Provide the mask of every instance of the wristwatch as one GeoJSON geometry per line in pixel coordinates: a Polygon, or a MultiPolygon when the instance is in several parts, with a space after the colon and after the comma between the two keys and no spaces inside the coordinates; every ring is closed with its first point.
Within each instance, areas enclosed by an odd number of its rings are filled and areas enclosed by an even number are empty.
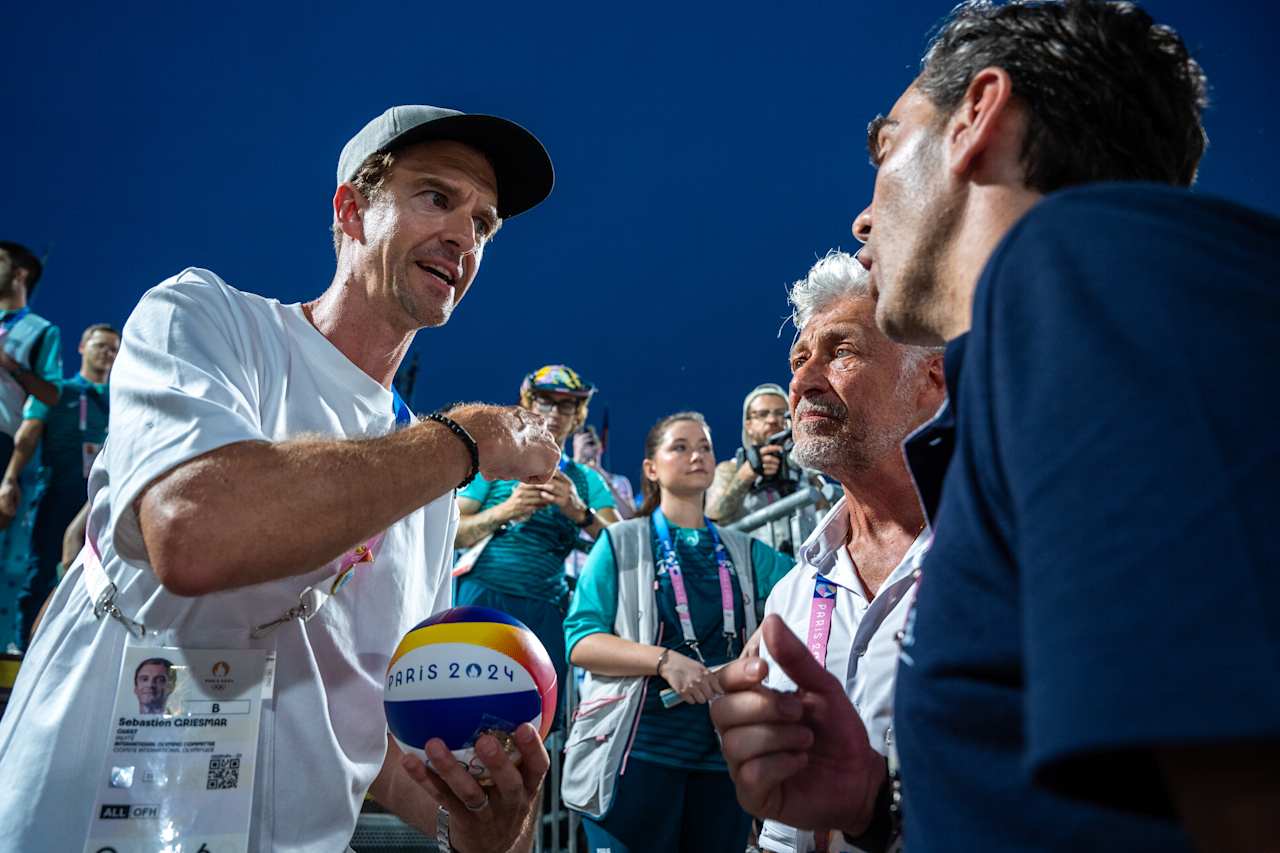
{"type": "Polygon", "coordinates": [[[440,849],[444,851],[452,851],[453,849],[450,843],[449,822],[449,812],[442,806],[437,805],[436,828],[436,833],[435,840],[440,849]]]}
{"type": "Polygon", "coordinates": [[[593,509],[589,507],[585,507],[585,514],[583,520],[578,522],[577,523],[579,527],[585,529],[589,528],[595,524],[597,520],[597,516],[593,509]]]}

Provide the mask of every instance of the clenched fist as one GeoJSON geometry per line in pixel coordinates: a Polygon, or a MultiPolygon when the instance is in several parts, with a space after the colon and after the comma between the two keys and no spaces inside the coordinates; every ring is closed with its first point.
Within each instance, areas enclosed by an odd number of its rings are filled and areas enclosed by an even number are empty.
{"type": "Polygon", "coordinates": [[[464,404],[449,410],[448,415],[471,434],[478,446],[481,472],[488,480],[517,480],[530,483],[546,482],[554,473],[561,456],[561,449],[548,427],[544,416],[521,408],[478,404],[464,404]]]}

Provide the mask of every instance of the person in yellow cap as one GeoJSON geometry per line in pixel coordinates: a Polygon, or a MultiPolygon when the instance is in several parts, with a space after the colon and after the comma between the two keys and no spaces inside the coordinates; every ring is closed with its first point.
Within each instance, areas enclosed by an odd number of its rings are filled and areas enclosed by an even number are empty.
{"type": "MultiPolygon", "coordinates": [[[[456,588],[456,604],[487,606],[509,614],[524,622],[541,640],[555,664],[558,683],[563,684],[567,668],[563,623],[568,604],[569,590],[563,564],[583,530],[594,539],[606,525],[619,521],[612,493],[598,471],[577,463],[562,451],[560,466],[550,481],[536,484],[510,480],[490,480],[481,475],[457,493],[460,521],[455,547],[472,549],[456,588]]],[[[594,387],[567,365],[547,365],[524,377],[520,390],[520,406],[544,416],[560,447],[585,423],[594,387]]],[[[553,732],[563,725],[558,712],[553,732]]]]}

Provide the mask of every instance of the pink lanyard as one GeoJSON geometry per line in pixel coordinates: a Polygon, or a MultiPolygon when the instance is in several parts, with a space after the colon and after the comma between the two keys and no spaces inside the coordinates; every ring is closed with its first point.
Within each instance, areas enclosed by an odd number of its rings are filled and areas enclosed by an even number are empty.
{"type": "Polygon", "coordinates": [[[819,573],[815,579],[808,630],[808,648],[820,666],[825,667],[833,614],[836,603],[836,586],[819,573]]]}
{"type": "MultiPolygon", "coordinates": [[[[668,522],[661,510],[657,508],[652,515],[662,553],[661,566],[666,569],[671,582],[683,638],[694,652],[700,662],[705,664],[691,619],[691,612],[681,570],[672,540],[668,522]]],[[[718,576],[721,594],[722,623],[729,654],[732,656],[733,641],[736,635],[736,618],[729,559],[725,548],[711,521],[706,519],[707,528],[714,544],[718,567],[718,576]]]]}

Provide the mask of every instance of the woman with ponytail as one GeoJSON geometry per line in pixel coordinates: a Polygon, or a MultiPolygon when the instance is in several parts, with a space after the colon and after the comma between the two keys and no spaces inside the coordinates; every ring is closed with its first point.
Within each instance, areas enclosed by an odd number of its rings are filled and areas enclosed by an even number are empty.
{"type": "Polygon", "coordinates": [[[721,692],[713,670],[736,657],[755,629],[770,589],[792,567],[792,560],[740,532],[718,528],[704,517],[705,496],[714,476],[715,460],[709,430],[701,414],[685,411],[660,420],[647,435],[643,468],[643,503],[636,518],[610,526],[595,544],[583,569],[565,626],[569,660],[587,671],[578,708],[568,737],[562,796],[569,806],[583,813],[589,849],[610,849],[615,853],[646,850],[690,850],[741,853],[746,844],[751,819],[739,807],[706,705],[721,692]]]}

